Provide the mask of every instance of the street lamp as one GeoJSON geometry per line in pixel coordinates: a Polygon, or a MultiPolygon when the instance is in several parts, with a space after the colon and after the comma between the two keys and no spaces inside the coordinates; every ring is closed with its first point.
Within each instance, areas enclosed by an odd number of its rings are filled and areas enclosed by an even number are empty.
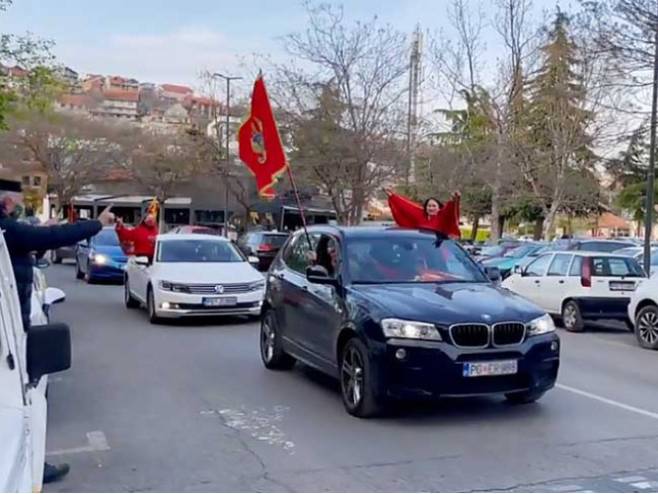
{"type": "Polygon", "coordinates": [[[220,78],[226,80],[226,159],[227,171],[225,181],[225,194],[224,217],[224,234],[227,239],[228,237],[228,203],[229,199],[228,184],[228,178],[230,171],[229,143],[230,137],[229,127],[230,123],[230,81],[243,79],[241,77],[229,76],[219,73],[215,73],[211,76],[214,78],[220,78]]]}

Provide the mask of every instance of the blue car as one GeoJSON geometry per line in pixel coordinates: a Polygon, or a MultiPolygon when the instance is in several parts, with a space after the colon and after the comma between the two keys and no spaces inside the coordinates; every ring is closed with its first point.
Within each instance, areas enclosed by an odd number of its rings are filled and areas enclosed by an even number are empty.
{"type": "Polygon", "coordinates": [[[493,284],[479,265],[454,241],[428,232],[400,229],[316,226],[309,228],[309,238],[302,232],[293,235],[275,258],[269,272],[261,323],[260,350],[262,361],[267,369],[291,369],[299,360],[339,380],[343,403],[347,412],[358,417],[369,417],[383,412],[391,399],[485,395],[504,395],[511,403],[520,404],[536,401],[555,384],[558,372],[560,344],[552,318],[532,303],[493,284]]]}
{"type": "Polygon", "coordinates": [[[504,279],[514,272],[515,267],[523,267],[540,254],[550,249],[550,246],[544,243],[524,243],[517,247],[504,253],[501,257],[496,257],[482,261],[482,265],[486,267],[493,267],[498,268],[502,279],[504,279]]]}
{"type": "Polygon", "coordinates": [[[124,268],[127,261],[127,257],[122,250],[115,230],[111,227],[105,227],[97,235],[88,240],[84,240],[78,243],[76,247],[75,257],[76,263],[76,279],[85,279],[88,283],[92,283],[96,281],[123,281],[124,277],[124,268]]]}

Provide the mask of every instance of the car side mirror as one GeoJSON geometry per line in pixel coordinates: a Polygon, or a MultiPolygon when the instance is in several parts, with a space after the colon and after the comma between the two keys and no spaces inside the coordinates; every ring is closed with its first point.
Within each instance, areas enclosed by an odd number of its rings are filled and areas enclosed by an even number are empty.
{"type": "Polygon", "coordinates": [[[497,267],[485,267],[485,272],[487,276],[490,281],[496,282],[501,280],[501,273],[499,268],[497,267]]]}
{"type": "Polygon", "coordinates": [[[134,259],[135,264],[139,265],[140,266],[148,266],[150,265],[149,258],[145,256],[136,256],[134,259]]]}
{"type": "Polygon", "coordinates": [[[69,327],[66,324],[59,323],[32,327],[27,331],[27,372],[31,383],[35,383],[43,376],[68,369],[71,365],[71,343],[69,327]]]}
{"type": "Polygon", "coordinates": [[[524,271],[522,267],[519,265],[515,265],[514,268],[513,272],[522,276],[524,275],[524,271]]]}
{"type": "Polygon", "coordinates": [[[313,266],[309,266],[306,270],[306,277],[309,282],[316,284],[325,285],[338,286],[338,280],[335,278],[330,276],[327,270],[321,266],[315,265],[313,266]]]}
{"type": "Polygon", "coordinates": [[[42,257],[41,258],[37,260],[36,265],[37,268],[41,269],[45,269],[49,267],[50,266],[50,262],[46,258],[42,257]]]}
{"type": "Polygon", "coordinates": [[[63,302],[66,300],[66,296],[65,292],[60,289],[53,287],[48,287],[45,292],[44,297],[44,303],[49,306],[63,302]]]}

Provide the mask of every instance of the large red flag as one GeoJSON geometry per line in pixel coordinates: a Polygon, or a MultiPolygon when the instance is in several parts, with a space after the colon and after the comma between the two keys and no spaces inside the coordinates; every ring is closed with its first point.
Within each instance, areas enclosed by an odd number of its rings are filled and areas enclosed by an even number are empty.
{"type": "Polygon", "coordinates": [[[238,133],[239,149],[239,157],[253,173],[256,179],[259,195],[270,198],[274,197],[275,193],[272,187],[278,176],[286,170],[287,164],[286,158],[262,76],[259,76],[254,83],[250,116],[241,126],[238,133]]]}

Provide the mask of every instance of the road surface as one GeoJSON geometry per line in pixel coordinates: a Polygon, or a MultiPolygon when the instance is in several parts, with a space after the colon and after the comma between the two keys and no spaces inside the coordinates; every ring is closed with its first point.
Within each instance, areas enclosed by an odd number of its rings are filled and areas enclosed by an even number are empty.
{"type": "Polygon", "coordinates": [[[362,421],[345,414],[335,382],[301,365],[291,372],[270,372],[261,365],[258,347],[258,326],[238,319],[152,326],[142,311],[124,309],[121,286],[88,286],[74,279],[73,266],[52,266],[47,272],[50,285],[65,289],[68,301],[54,309],[53,319],[71,324],[73,344],[73,369],[52,377],[49,392],[48,461],[70,463],[72,469],[66,480],[46,486],[47,491],[386,491],[631,491],[658,490],[658,353],[637,348],[633,335],[621,329],[598,329],[578,335],[560,332],[563,344],[559,386],[534,405],[514,407],[499,399],[473,399],[426,404],[408,403],[386,418],[362,421]]]}

